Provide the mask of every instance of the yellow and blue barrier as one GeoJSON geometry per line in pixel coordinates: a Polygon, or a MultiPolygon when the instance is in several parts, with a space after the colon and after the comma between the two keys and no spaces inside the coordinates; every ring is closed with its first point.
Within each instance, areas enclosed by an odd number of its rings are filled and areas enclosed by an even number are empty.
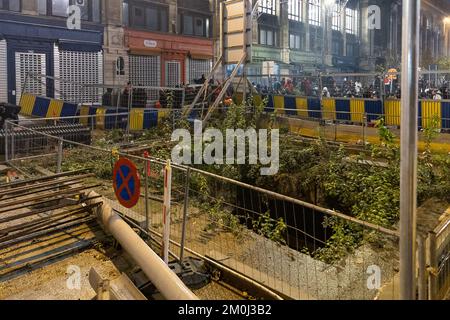
{"type": "Polygon", "coordinates": [[[363,123],[365,114],[367,117],[367,121],[370,122],[376,120],[383,115],[383,104],[381,100],[356,98],[355,99],[343,98],[322,98],[322,109],[323,119],[328,120],[336,120],[355,123],[363,123]]]}
{"type": "Polygon", "coordinates": [[[98,106],[89,106],[83,105],[80,109],[80,123],[89,126],[99,129],[108,129],[106,130],[117,128],[126,128],[128,119],[127,115],[118,116],[117,113],[122,114],[127,113],[127,109],[123,108],[115,109],[117,108],[110,108],[98,106]]]}
{"type": "Polygon", "coordinates": [[[445,101],[441,102],[441,108],[442,124],[442,128],[449,129],[450,129],[450,101],[445,101]]]}
{"type": "MultiPolygon", "coordinates": [[[[420,100],[418,106],[418,123],[419,129],[424,128],[428,128],[431,126],[434,116],[438,121],[439,125],[443,129],[450,129],[450,112],[449,108],[450,104],[446,101],[424,100],[420,100]]],[[[388,99],[384,101],[385,121],[387,125],[400,127],[401,119],[401,101],[398,99],[388,99]]]]}
{"type": "Polygon", "coordinates": [[[379,119],[383,114],[383,101],[378,99],[379,100],[374,100],[370,99],[364,101],[365,111],[367,115],[367,120],[369,123],[379,119]]]}
{"type": "Polygon", "coordinates": [[[322,101],[323,115],[323,119],[326,120],[337,120],[336,113],[336,99],[332,98],[323,98],[322,101]]]}
{"type": "Polygon", "coordinates": [[[400,100],[396,99],[388,99],[384,101],[384,103],[385,123],[389,126],[400,126],[400,120],[401,113],[400,100]]]}
{"type": "Polygon", "coordinates": [[[313,118],[322,119],[321,110],[320,98],[306,97],[302,97],[287,95],[288,96],[280,95],[257,95],[253,97],[254,105],[260,105],[264,99],[267,99],[267,103],[265,107],[264,111],[268,113],[273,113],[297,116],[313,118]]]}
{"type": "Polygon", "coordinates": [[[21,113],[22,115],[39,117],[43,118],[62,117],[72,117],[76,116],[77,112],[77,104],[65,102],[61,100],[57,99],[42,97],[27,93],[23,93],[19,104],[21,107],[21,113]]]}
{"type": "MultiPolygon", "coordinates": [[[[96,116],[89,118],[80,118],[80,122],[87,126],[92,126],[97,129],[103,129],[108,130],[116,128],[126,128],[128,121],[127,109],[121,108],[117,109],[113,108],[90,106],[82,106],[80,110],[80,116],[96,116]]],[[[130,131],[137,131],[149,129],[155,127],[168,117],[169,113],[167,110],[136,108],[130,110],[130,131]]]]}

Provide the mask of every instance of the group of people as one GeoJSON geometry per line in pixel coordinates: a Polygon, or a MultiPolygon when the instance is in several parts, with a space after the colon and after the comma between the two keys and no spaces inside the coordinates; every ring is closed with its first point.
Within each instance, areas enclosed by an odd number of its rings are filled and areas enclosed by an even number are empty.
{"type": "MultiPolygon", "coordinates": [[[[365,98],[370,99],[380,99],[380,97],[401,99],[401,87],[398,79],[387,81],[380,76],[364,83],[358,79],[354,80],[346,78],[341,78],[339,84],[333,76],[328,77],[322,77],[320,85],[318,77],[307,77],[299,78],[294,77],[291,79],[283,78],[279,80],[275,78],[271,79],[269,85],[263,85],[252,82],[256,91],[261,94],[271,94],[292,95],[318,97],[365,98]]],[[[440,86],[433,85],[432,83],[421,80],[419,84],[419,98],[435,100],[450,99],[450,81],[442,82],[440,86]]]]}
{"type": "Polygon", "coordinates": [[[309,78],[305,77],[306,78],[300,79],[296,78],[290,79],[283,78],[280,80],[274,77],[269,85],[265,85],[257,84],[253,82],[254,89],[259,93],[264,94],[285,94],[313,96],[319,96],[319,87],[318,83],[313,81],[309,78]]]}
{"type": "MultiPolygon", "coordinates": [[[[315,97],[333,97],[378,99],[382,97],[401,99],[401,94],[400,84],[398,79],[387,82],[382,77],[378,76],[364,84],[359,79],[353,80],[346,78],[341,78],[339,84],[333,76],[321,77],[321,84],[318,77],[304,76],[303,77],[281,78],[271,78],[268,85],[252,82],[254,89],[262,95],[271,94],[291,95],[315,97]]],[[[102,100],[103,106],[118,106],[128,108],[130,96],[132,100],[132,108],[143,108],[148,106],[148,99],[152,96],[158,96],[155,106],[165,108],[169,103],[169,95],[171,95],[171,105],[175,108],[182,108],[181,103],[191,104],[200,89],[199,85],[205,83],[206,79],[204,73],[200,78],[192,81],[198,86],[180,84],[177,88],[184,88],[184,98],[182,90],[174,90],[170,92],[164,90],[150,89],[148,90],[141,86],[133,87],[129,81],[121,92],[115,91],[111,88],[107,88],[102,100]]],[[[419,83],[419,98],[434,100],[450,99],[450,81],[444,81],[438,88],[429,81],[421,79],[419,83]]],[[[213,103],[222,90],[223,83],[211,79],[205,93],[200,102],[213,103]]],[[[224,96],[225,100],[232,98],[234,91],[230,85],[224,96]]]]}
{"type": "Polygon", "coordinates": [[[367,86],[363,86],[360,81],[353,81],[345,79],[339,86],[333,77],[328,77],[322,78],[322,89],[320,89],[321,85],[320,85],[318,77],[311,77],[295,78],[291,79],[281,78],[281,80],[273,79],[270,86],[253,83],[255,89],[258,93],[265,94],[273,94],[294,95],[316,97],[322,96],[325,97],[345,97],[350,98],[354,97],[367,98],[376,98],[380,96],[380,91],[375,82],[367,86]]]}

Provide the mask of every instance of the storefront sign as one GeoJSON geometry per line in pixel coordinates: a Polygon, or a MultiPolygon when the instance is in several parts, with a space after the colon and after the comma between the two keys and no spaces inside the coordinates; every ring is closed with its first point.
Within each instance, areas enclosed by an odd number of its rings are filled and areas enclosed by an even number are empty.
{"type": "Polygon", "coordinates": [[[144,40],[144,46],[150,48],[156,48],[157,46],[157,41],[153,40],[144,40]]]}

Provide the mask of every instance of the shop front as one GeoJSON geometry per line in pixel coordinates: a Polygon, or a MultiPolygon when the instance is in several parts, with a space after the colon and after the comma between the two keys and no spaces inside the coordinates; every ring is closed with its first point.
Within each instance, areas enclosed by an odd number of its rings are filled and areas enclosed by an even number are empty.
{"type": "Polygon", "coordinates": [[[102,55],[103,29],[102,25],[89,25],[80,30],[68,30],[65,24],[65,20],[56,20],[43,17],[28,16],[6,13],[0,13],[0,72],[0,100],[6,100],[11,103],[18,103],[25,84],[28,92],[38,95],[59,98],[73,102],[83,102],[87,95],[80,96],[80,89],[68,83],[75,82],[88,84],[103,83],[103,60],[102,55]],[[68,81],[53,81],[46,77],[28,76],[31,74],[60,78],[68,81]]]}
{"type": "Polygon", "coordinates": [[[127,29],[125,32],[125,44],[129,49],[129,78],[132,84],[136,85],[166,87],[175,87],[187,84],[192,84],[203,75],[207,76],[211,69],[213,56],[213,41],[208,39],[142,31],[127,29]]]}

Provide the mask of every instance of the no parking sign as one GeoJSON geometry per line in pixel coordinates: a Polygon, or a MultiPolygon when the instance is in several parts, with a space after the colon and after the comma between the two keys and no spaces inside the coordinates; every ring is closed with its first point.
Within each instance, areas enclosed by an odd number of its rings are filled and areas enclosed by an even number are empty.
{"type": "Polygon", "coordinates": [[[131,208],[135,206],[138,202],[140,197],[140,180],[137,168],[129,159],[125,158],[120,158],[115,164],[113,172],[113,186],[117,200],[126,208],[131,208]]]}

